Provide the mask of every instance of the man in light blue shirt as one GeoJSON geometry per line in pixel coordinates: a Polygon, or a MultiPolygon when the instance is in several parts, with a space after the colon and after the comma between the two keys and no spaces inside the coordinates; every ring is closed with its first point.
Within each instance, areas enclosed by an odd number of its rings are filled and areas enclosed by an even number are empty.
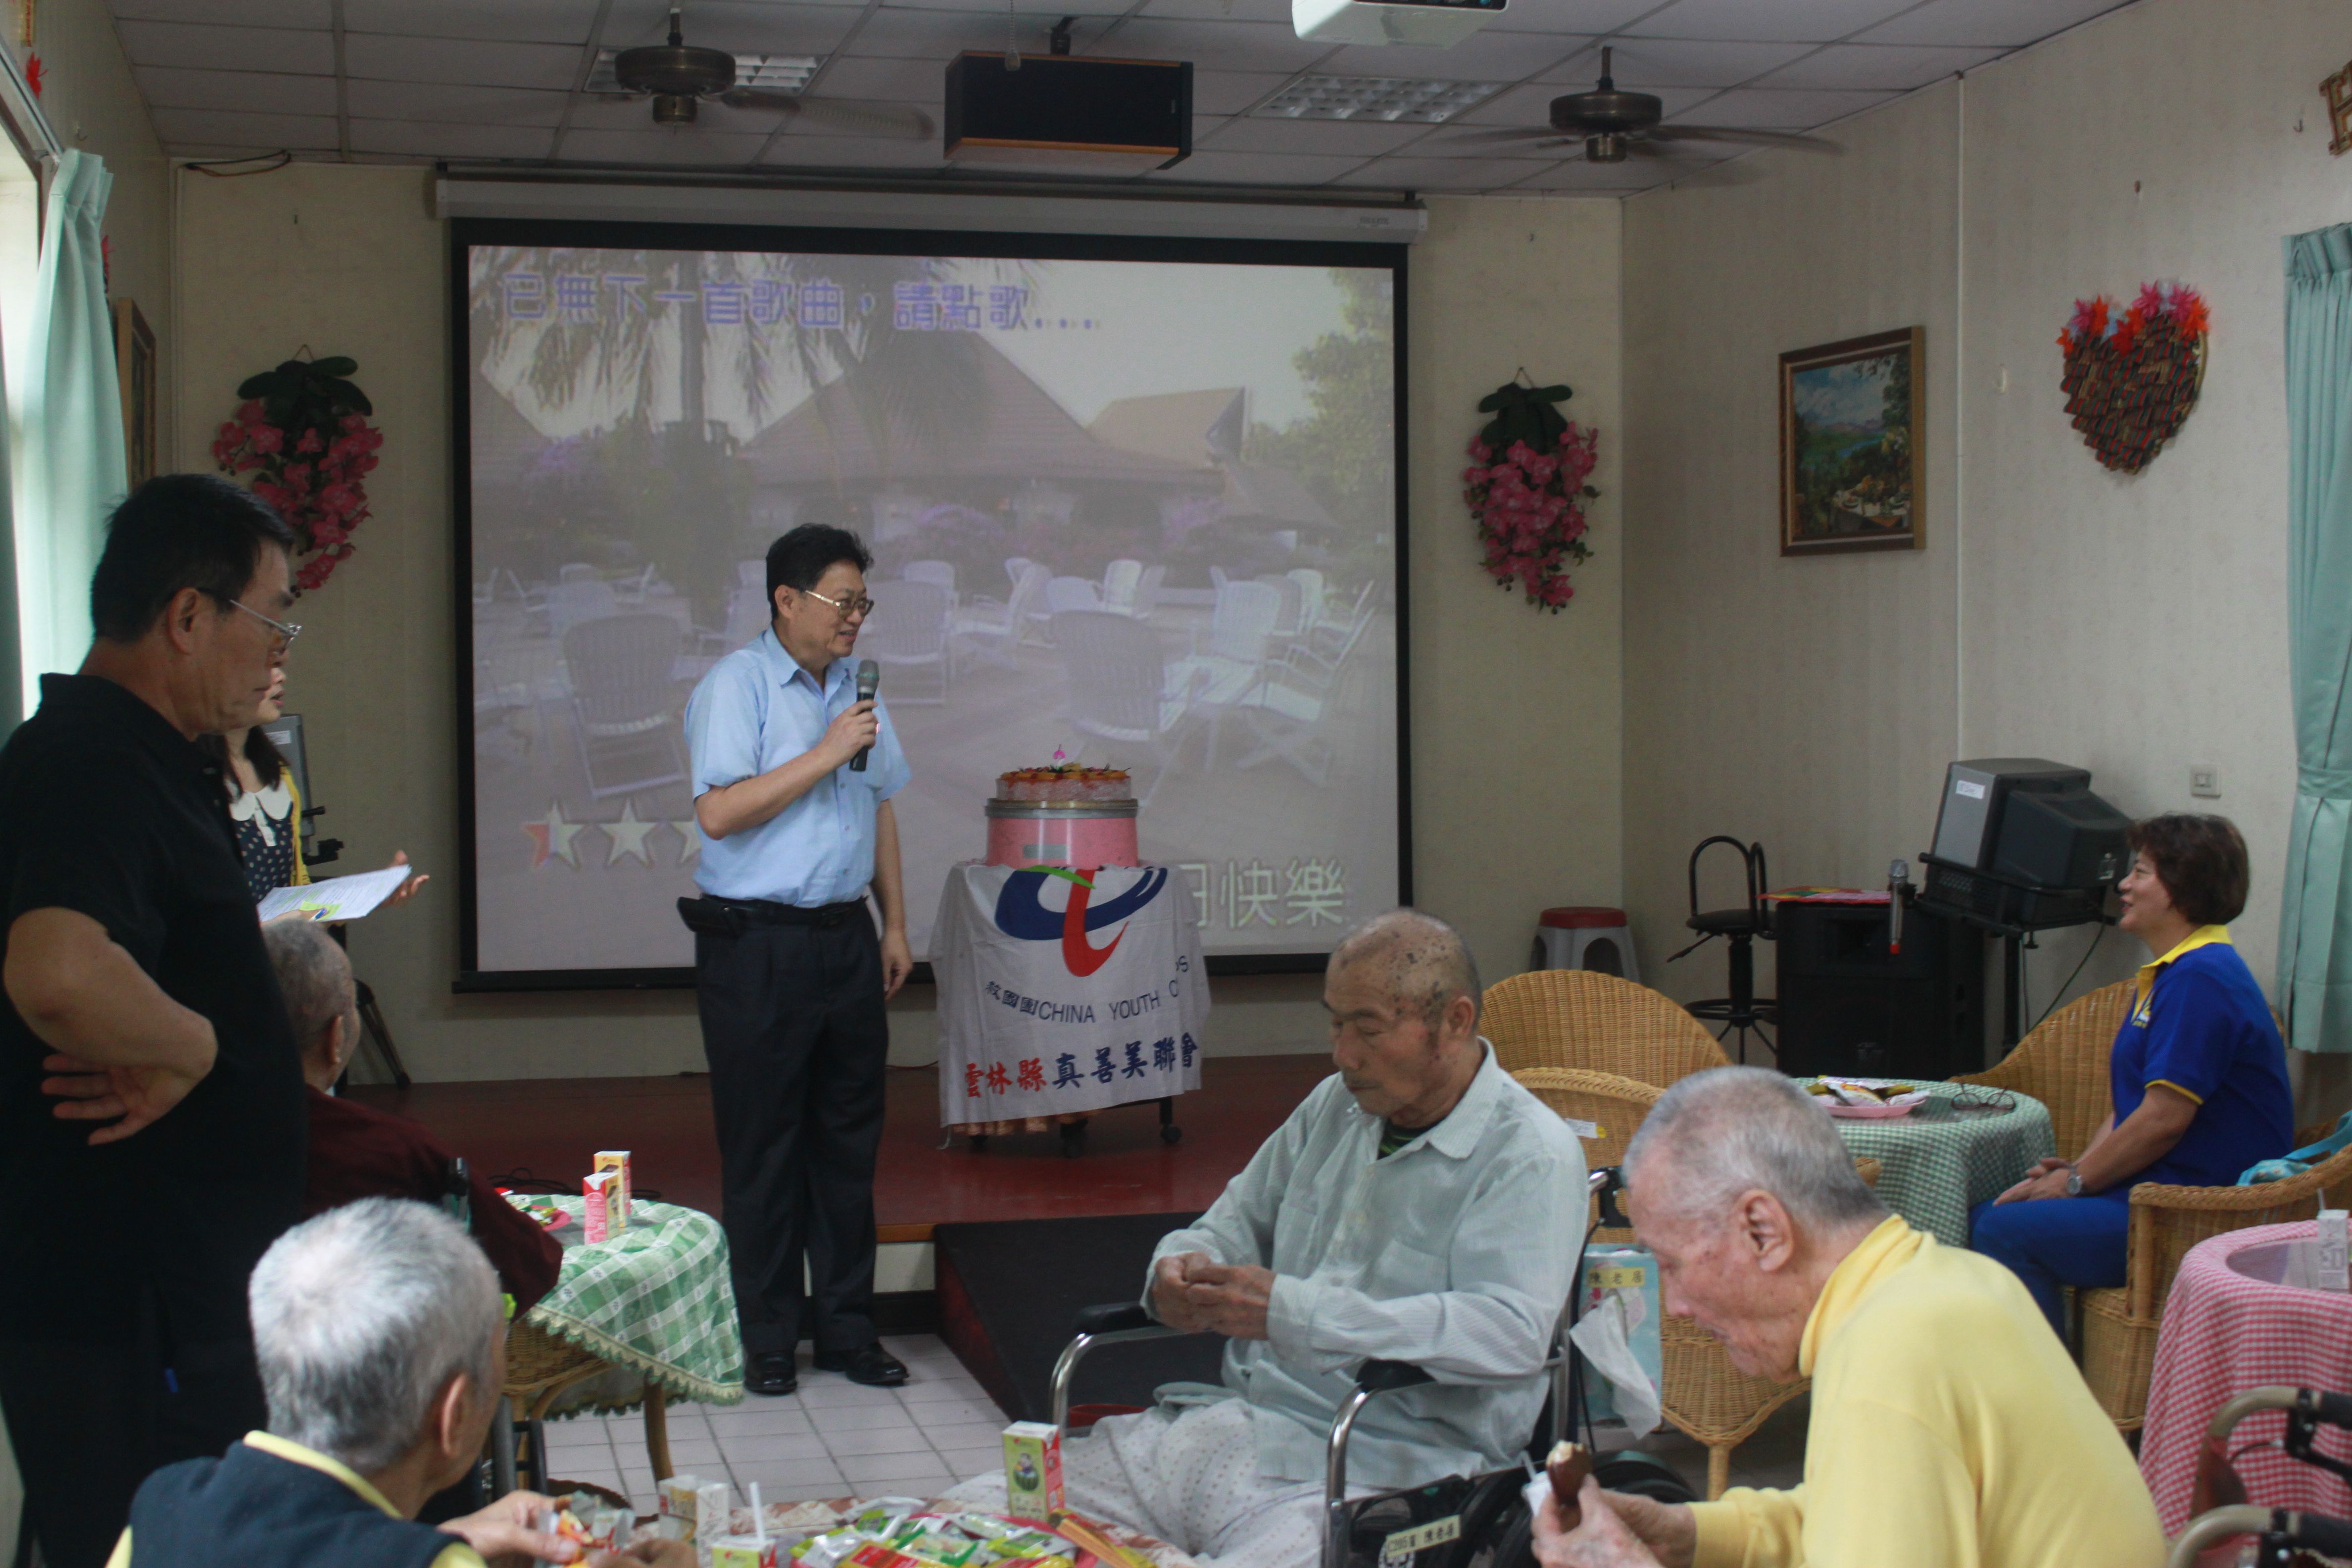
{"type": "MultiPolygon", "coordinates": [[[[1327,1433],[1364,1361],[1393,1358],[1425,1368],[1437,1381],[1372,1403],[1356,1425],[1349,1456],[1350,1490],[1396,1489],[1512,1466],[1532,1436],[1547,1386],[1541,1371],[1571,1285],[1588,1207],[1582,1147],[1562,1119],[1509,1077],[1476,1030],[1481,988],[1460,935],[1433,916],[1402,909],[1368,922],[1333,952],[1324,989],[1336,1066],[1198,1221],[1159,1242],[1143,1303],[1171,1328],[1227,1335],[1221,1390],[1171,1384],[1152,1411],[1102,1420],[1064,1456],[1069,1507],[1148,1532],[1218,1568],[1304,1568],[1317,1559],[1327,1433]]],[[[950,1495],[985,1505],[1003,1497],[1002,1475],[969,1482],[950,1495]]]]}
{"type": "Polygon", "coordinates": [[[717,663],[694,691],[686,710],[697,818],[704,840],[696,875],[704,898],[679,901],[697,940],[698,993],[724,1180],[724,1213],[751,1390],[774,1395],[796,1389],[796,1345],[804,1330],[814,1342],[816,1366],[875,1386],[905,1383],[908,1370],[881,1348],[872,1316],[876,1240],[872,1187],[883,1118],[887,1034],[884,1005],[911,971],[893,797],[910,776],[886,709],[856,698],[854,648],[872,604],[864,592],[870,556],[854,533],[812,523],[783,535],[766,556],[771,629],[717,663]],[[878,940],[865,900],[870,892],[883,921],[878,940]]]}

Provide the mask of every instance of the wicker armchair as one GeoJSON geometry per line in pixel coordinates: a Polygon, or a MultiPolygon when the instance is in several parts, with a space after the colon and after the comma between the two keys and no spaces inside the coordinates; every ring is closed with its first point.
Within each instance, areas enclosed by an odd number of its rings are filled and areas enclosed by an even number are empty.
{"type": "Polygon", "coordinates": [[[2346,1149],[2297,1176],[2253,1186],[2199,1187],[2142,1184],[2131,1190],[2126,1286],[2081,1291],[2084,1372],[2094,1394],[2123,1432],[2137,1429],[2144,1416],[2162,1310],[2181,1261],[2191,1247],[2231,1230],[2314,1217],[2321,1206],[2344,1207],[2352,1194],[2352,1149],[2346,1149]]]}
{"type": "MultiPolygon", "coordinates": [[[[574,1385],[614,1370],[610,1363],[545,1331],[524,1318],[517,1318],[508,1327],[506,1379],[500,1393],[511,1403],[512,1421],[520,1425],[528,1445],[528,1476],[532,1490],[555,1490],[543,1449],[544,1420],[561,1394],[574,1385]]],[[[666,1391],[649,1377],[644,1383],[644,1428],[649,1464],[657,1483],[675,1475],[667,1434],[666,1391]]],[[[507,1473],[516,1457],[512,1428],[503,1416],[490,1437],[494,1449],[504,1448],[499,1472],[501,1488],[511,1490],[512,1481],[507,1473]]]]}
{"type": "Polygon", "coordinates": [[[1984,1072],[1955,1076],[1953,1082],[1983,1085],[2027,1095],[2042,1102],[2051,1114],[2055,1145],[2061,1158],[2079,1155],[2112,1112],[2107,1066],[2111,1050],[2135,992],[2136,981],[2123,981],[2092,992],[2056,1012],[2030,1032],[2002,1062],[1984,1072]]]}
{"type": "Polygon", "coordinates": [[[1729,1065],[1729,1059],[1702,1025],[1664,995],[1632,982],[1595,972],[1546,969],[1509,977],[1486,990],[1481,1025],[1506,1071],[1535,1068],[1578,1068],[1615,1075],[1663,1088],[1699,1070],[1729,1065]]]}
{"type": "MultiPolygon", "coordinates": [[[[1808,1388],[1805,1379],[1785,1384],[1745,1375],[1732,1366],[1720,1343],[1691,1320],[1667,1314],[1661,1321],[1663,1385],[1660,1399],[1665,1419],[1708,1449],[1708,1498],[1719,1498],[1727,1486],[1732,1454],[1770,1415],[1808,1388]]],[[[1583,1140],[1589,1166],[1621,1163],[1626,1146],[1663,1089],[1612,1074],[1570,1068],[1537,1068],[1515,1071],[1514,1078],[1569,1121],[1591,1123],[1595,1135],[1583,1140]]],[[[1854,1162],[1864,1181],[1874,1186],[1881,1170],[1878,1160],[1863,1156],[1854,1162]]],[[[1594,1238],[1619,1243],[1634,1240],[1632,1231],[1601,1226],[1594,1238]]],[[[1589,1210],[1583,1223],[1591,1225],[1597,1215],[1589,1210]]]]}

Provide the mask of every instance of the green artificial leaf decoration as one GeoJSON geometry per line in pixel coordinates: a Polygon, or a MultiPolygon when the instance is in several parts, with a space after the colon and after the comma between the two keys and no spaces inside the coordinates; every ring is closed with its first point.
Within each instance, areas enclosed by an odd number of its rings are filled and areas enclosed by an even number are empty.
{"type": "Polygon", "coordinates": [[[335,356],[313,362],[310,369],[319,375],[333,378],[348,377],[356,372],[357,364],[356,360],[344,356],[335,356]]]}
{"type": "Polygon", "coordinates": [[[1495,414],[1496,417],[1480,431],[1479,440],[1497,454],[1507,451],[1515,443],[1524,442],[1533,452],[1550,452],[1567,429],[1567,420],[1553,405],[1572,396],[1572,389],[1563,383],[1534,388],[1515,382],[1505,384],[1480,400],[1477,411],[1495,414]]]}

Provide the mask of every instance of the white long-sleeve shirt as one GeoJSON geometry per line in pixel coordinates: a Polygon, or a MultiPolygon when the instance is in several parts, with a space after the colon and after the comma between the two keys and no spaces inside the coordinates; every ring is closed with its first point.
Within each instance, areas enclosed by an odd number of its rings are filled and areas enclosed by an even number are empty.
{"type": "Polygon", "coordinates": [[[1329,1425],[1366,1359],[1394,1359],[1423,1367],[1438,1384],[1381,1396],[1360,1417],[1350,1445],[1349,1482],[1389,1489],[1511,1465],[1529,1439],[1547,1389],[1540,1370],[1569,1295],[1587,1213],[1582,1146],[1559,1117],[1503,1072],[1484,1040],[1485,1059],[1462,1100],[1443,1121],[1384,1160],[1377,1158],[1383,1121],[1360,1110],[1337,1074],[1318,1086],[1194,1226],[1163,1237],[1153,1258],[1198,1251],[1227,1265],[1256,1265],[1275,1271],[1266,1341],[1230,1341],[1222,1380],[1252,1405],[1260,1473],[1298,1481],[1321,1479],[1329,1425]]]}

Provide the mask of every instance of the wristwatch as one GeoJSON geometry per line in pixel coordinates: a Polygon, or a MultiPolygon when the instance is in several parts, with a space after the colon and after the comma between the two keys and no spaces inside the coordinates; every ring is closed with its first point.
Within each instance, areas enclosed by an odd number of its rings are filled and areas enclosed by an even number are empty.
{"type": "Polygon", "coordinates": [[[2068,1170],[2068,1175],[2064,1187],[2065,1195],[2072,1197],[2080,1197],[2084,1192],[2084,1184],[2078,1170],[2070,1166],[2068,1170]]]}

